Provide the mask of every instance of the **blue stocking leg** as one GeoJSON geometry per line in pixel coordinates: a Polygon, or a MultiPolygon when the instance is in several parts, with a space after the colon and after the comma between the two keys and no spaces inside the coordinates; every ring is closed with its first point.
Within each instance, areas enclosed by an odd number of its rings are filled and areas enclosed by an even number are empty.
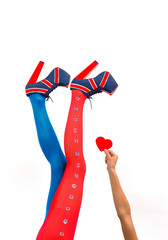
{"type": "Polygon", "coordinates": [[[51,179],[50,188],[48,196],[46,211],[46,217],[52,201],[54,195],[62,178],[66,165],[66,158],[61,148],[58,140],[50,121],[47,113],[45,105],[45,101],[46,97],[40,94],[30,94],[29,98],[31,102],[33,110],[35,122],[39,143],[43,152],[51,167],[51,179]]]}

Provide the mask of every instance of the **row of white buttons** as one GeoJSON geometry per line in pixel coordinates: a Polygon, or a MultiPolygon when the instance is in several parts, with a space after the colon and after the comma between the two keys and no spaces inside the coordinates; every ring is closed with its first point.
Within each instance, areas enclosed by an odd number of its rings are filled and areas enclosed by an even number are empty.
{"type": "MultiPolygon", "coordinates": [[[[69,195],[69,199],[72,200],[74,199],[74,195],[69,195]]],[[[73,121],[77,122],[78,121],[78,117],[75,117],[74,116],[73,121]]],[[[74,189],[78,186],[76,184],[72,184],[72,188],[74,189]]],[[[74,133],[77,133],[78,131],[77,127],[76,129],[75,127],[73,130],[74,133]]],[[[67,224],[68,222],[67,218],[66,220],[65,218],[63,221],[64,224],[67,224]]],[[[79,152],[75,152],[75,156],[77,156],[77,158],[80,154],[79,152]]],[[[80,175],[76,174],[73,176],[77,179],[80,177],[78,176],[80,175]]],[[[79,143],[79,140],[78,139],[74,139],[74,141],[75,143],[79,143]]],[[[80,163],[77,163],[76,166],[78,168],[80,168],[80,163]]],[[[66,207],[66,211],[70,211],[70,207],[66,207]]],[[[60,236],[64,236],[64,232],[60,232],[60,236]]],[[[74,110],[77,111],[80,109],[77,107],[75,107],[74,110]]],[[[80,97],[76,97],[76,100],[79,101],[80,99],[80,97]]]]}

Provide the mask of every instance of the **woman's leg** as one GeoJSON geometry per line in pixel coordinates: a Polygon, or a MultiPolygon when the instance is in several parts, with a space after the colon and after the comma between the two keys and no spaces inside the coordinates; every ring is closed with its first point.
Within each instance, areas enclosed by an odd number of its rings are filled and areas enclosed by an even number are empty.
{"type": "Polygon", "coordinates": [[[48,214],[37,236],[37,240],[52,240],[59,239],[72,240],[74,237],[76,226],[81,204],[83,191],[83,186],[86,168],[83,152],[83,108],[86,98],[86,97],[81,91],[77,90],[72,90],[72,96],[70,108],[66,127],[65,132],[65,153],[67,161],[67,165],[64,174],[52,201],[48,214]]]}
{"type": "Polygon", "coordinates": [[[54,195],[62,178],[66,165],[66,159],[62,151],[58,140],[50,121],[47,113],[45,104],[46,98],[45,96],[37,93],[36,93],[29,95],[29,99],[30,99],[33,110],[35,122],[39,143],[43,152],[51,167],[51,181],[50,186],[47,203],[46,210],[46,217],[54,195]]]}

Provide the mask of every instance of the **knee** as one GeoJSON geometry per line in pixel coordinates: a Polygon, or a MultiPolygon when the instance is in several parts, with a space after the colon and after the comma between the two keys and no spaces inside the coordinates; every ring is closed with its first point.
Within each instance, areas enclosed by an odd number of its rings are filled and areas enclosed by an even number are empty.
{"type": "Polygon", "coordinates": [[[85,175],[86,171],[86,164],[84,160],[84,159],[81,160],[76,163],[76,166],[83,175],[85,175]]]}
{"type": "Polygon", "coordinates": [[[80,166],[81,171],[85,174],[86,172],[86,164],[84,160],[81,164],[81,168],[80,166]]]}
{"type": "Polygon", "coordinates": [[[66,166],[67,162],[66,164],[66,159],[58,157],[53,157],[55,158],[51,160],[50,163],[52,172],[57,173],[57,172],[61,172],[65,170],[66,166]]]}

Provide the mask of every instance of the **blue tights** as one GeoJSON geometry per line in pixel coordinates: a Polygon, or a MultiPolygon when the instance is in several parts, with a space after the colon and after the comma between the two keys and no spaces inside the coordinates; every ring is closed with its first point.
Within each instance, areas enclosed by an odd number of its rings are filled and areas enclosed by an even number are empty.
{"type": "Polygon", "coordinates": [[[35,122],[39,143],[43,152],[51,167],[51,179],[49,192],[47,201],[46,212],[46,217],[48,213],[52,200],[60,182],[64,173],[66,166],[66,158],[61,148],[57,137],[49,119],[46,109],[45,104],[46,97],[42,95],[37,93],[38,94],[33,94],[29,96],[32,105],[35,122]]]}

